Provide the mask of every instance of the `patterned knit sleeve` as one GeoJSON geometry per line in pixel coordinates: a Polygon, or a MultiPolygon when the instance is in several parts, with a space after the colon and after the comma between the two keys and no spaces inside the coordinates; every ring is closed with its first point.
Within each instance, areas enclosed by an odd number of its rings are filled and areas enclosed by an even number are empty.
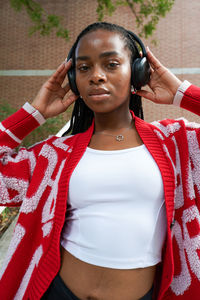
{"type": "MultiPolygon", "coordinates": [[[[157,135],[161,144],[171,170],[171,175],[167,178],[168,182],[174,180],[174,191],[169,189],[169,184],[166,185],[166,191],[165,195],[169,196],[166,201],[167,215],[169,217],[172,242],[170,248],[172,244],[173,257],[172,262],[174,272],[172,281],[170,285],[169,294],[169,299],[189,299],[189,291],[194,291],[199,288],[200,270],[200,258],[199,254],[200,248],[200,202],[200,122],[190,122],[183,118],[179,118],[174,120],[168,119],[152,123],[157,127],[154,131],[157,135]],[[166,193],[170,190],[170,193],[166,193]]],[[[193,85],[184,86],[182,85],[177,94],[180,106],[200,116],[200,88],[193,85]]],[[[168,271],[167,266],[164,270],[168,271]]],[[[160,166],[164,166],[164,162],[160,166]]]]}
{"type": "Polygon", "coordinates": [[[188,81],[184,81],[180,87],[179,88],[175,96],[174,101],[174,105],[176,105],[188,110],[198,115],[200,115],[200,88],[194,85],[191,85],[188,81]]]}
{"type": "Polygon", "coordinates": [[[45,120],[41,114],[30,105],[31,104],[26,103],[22,108],[5,120],[0,123],[0,205],[11,206],[17,206],[21,205],[21,202],[26,193],[36,162],[36,157],[38,152],[42,145],[42,142],[29,149],[21,148],[17,153],[15,149],[28,134],[37,127],[45,122],[45,120]]]}

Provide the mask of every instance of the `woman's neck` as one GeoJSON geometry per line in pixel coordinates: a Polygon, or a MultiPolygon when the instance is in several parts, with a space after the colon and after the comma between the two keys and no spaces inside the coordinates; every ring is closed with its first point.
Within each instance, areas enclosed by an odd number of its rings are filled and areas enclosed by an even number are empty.
{"type": "Polygon", "coordinates": [[[95,132],[107,130],[110,131],[115,131],[123,128],[127,128],[131,126],[132,120],[133,119],[131,114],[129,110],[128,111],[119,113],[120,112],[102,113],[96,113],[95,116],[95,132]]]}

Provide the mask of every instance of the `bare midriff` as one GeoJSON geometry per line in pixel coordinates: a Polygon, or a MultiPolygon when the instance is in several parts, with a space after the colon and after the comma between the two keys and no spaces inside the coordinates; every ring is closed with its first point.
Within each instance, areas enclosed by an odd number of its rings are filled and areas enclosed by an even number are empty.
{"type": "Polygon", "coordinates": [[[93,265],[80,260],[61,247],[61,266],[59,274],[64,282],[72,292],[81,300],[112,300],[110,299],[119,300],[138,300],[146,294],[152,287],[155,275],[156,266],[146,267],[148,268],[126,269],[114,269],[93,265]]]}

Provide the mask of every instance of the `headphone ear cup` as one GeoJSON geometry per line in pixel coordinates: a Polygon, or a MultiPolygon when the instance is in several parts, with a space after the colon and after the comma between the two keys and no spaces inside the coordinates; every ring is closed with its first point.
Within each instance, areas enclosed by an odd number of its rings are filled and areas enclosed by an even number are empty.
{"type": "Polygon", "coordinates": [[[144,58],[138,58],[134,61],[132,65],[131,82],[134,88],[137,90],[141,89],[141,87],[146,85],[149,81],[151,72],[150,71],[150,66],[146,57],[142,57],[144,58]]]}
{"type": "Polygon", "coordinates": [[[67,74],[68,76],[68,81],[71,89],[75,94],[79,96],[79,92],[76,84],[76,78],[75,67],[73,55],[74,47],[74,45],[70,50],[68,54],[67,61],[70,59],[72,59],[72,65],[67,74]]]}
{"type": "Polygon", "coordinates": [[[69,69],[68,74],[68,79],[71,90],[77,95],[79,95],[79,93],[76,83],[76,78],[75,69],[72,64],[72,67],[69,69]]]}

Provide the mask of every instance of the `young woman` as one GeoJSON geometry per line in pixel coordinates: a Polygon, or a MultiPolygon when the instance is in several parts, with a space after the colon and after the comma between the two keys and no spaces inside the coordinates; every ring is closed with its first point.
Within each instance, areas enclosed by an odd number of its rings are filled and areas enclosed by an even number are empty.
{"type": "Polygon", "coordinates": [[[136,45],[139,40],[132,33],[117,25],[106,23],[96,23],[89,26],[80,34],[70,52],[71,59],[63,63],[42,87],[31,105],[27,103],[16,113],[1,123],[0,140],[1,169],[0,178],[0,200],[2,205],[21,206],[18,220],[5,262],[0,273],[0,294],[2,299],[90,299],[105,300],[190,299],[197,300],[200,292],[200,260],[199,256],[200,244],[200,172],[199,168],[200,152],[200,126],[182,119],[160,121],[149,124],[142,120],[141,95],[157,103],[171,104],[175,103],[200,115],[200,89],[186,82],[182,83],[173,75],[148,51],[147,55],[151,66],[151,79],[148,84],[153,91],[137,90],[145,84],[149,75],[149,69],[144,50],[141,58],[136,45]],[[13,150],[27,134],[46,120],[63,112],[75,101],[70,130],[71,134],[60,138],[54,136],[27,149],[21,148],[18,153],[13,150]],[[71,85],[61,86],[68,72],[71,85]],[[66,96],[71,87],[74,92],[66,96]],[[139,65],[133,66],[139,58],[139,65]]]}

